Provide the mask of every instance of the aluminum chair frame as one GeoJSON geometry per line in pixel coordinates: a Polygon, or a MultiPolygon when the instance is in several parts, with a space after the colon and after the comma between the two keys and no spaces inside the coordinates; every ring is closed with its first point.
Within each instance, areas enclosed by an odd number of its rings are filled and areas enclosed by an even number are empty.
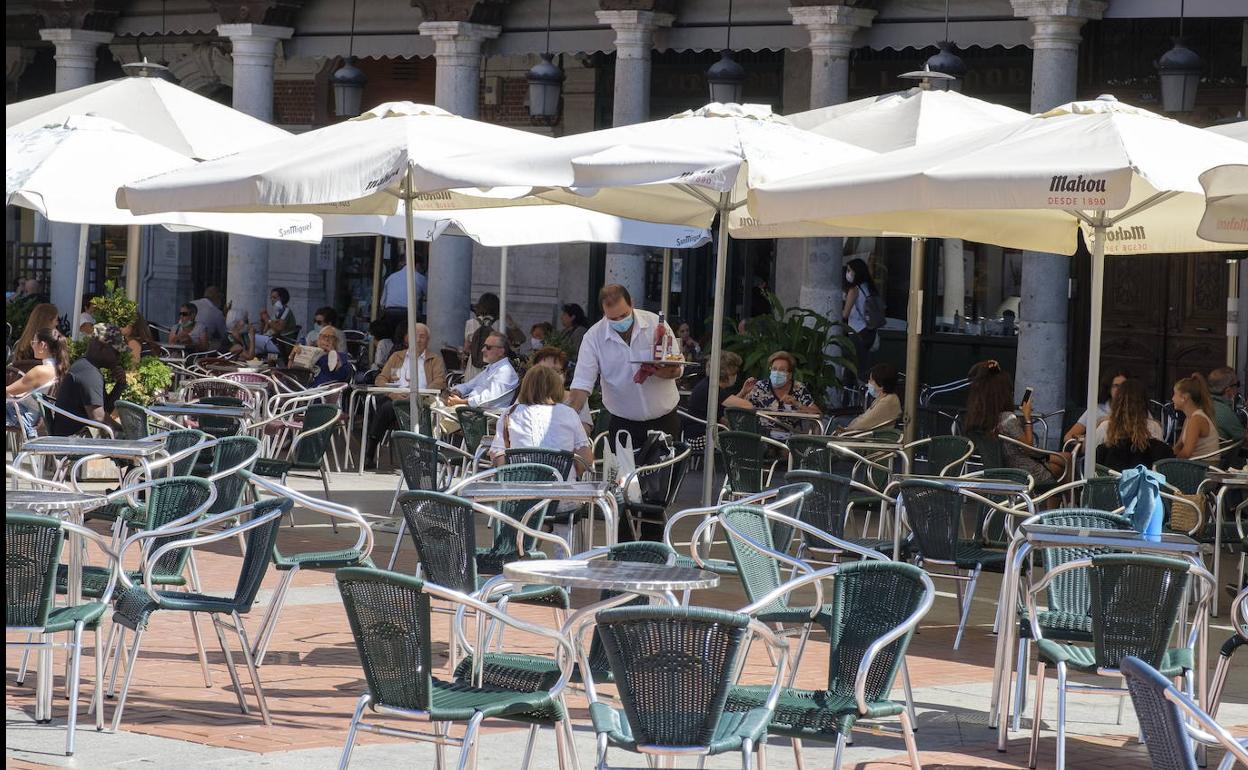
{"type": "MultiPolygon", "coordinates": [[[[1071,693],[1119,696],[1129,694],[1125,687],[1116,687],[1074,683],[1069,680],[1066,662],[1059,662],[1054,666],[1057,673],[1057,729],[1055,769],[1065,769],[1066,717],[1066,694],[1071,693]]],[[[1036,596],[1045,590],[1059,576],[1077,569],[1089,569],[1093,567],[1094,559],[1079,559],[1058,566],[1046,572],[1043,577],[1028,588],[1024,598],[1033,641],[1038,643],[1045,638],[1038,620],[1036,596]]],[[[1043,717],[1043,703],[1046,663],[1038,655],[1035,678],[1036,695],[1029,754],[1029,768],[1036,768],[1040,728],[1043,717]]],[[[1216,589],[1214,577],[1202,566],[1188,564],[1188,576],[1196,580],[1185,589],[1190,592],[1196,582],[1204,586],[1204,590],[1198,592],[1193,615],[1198,618],[1207,612],[1212,592],[1216,589]]],[[[1185,646],[1194,651],[1200,637],[1200,623],[1192,623],[1185,646]]],[[[1118,668],[1097,668],[1096,675],[1106,677],[1122,677],[1118,668]]],[[[1193,689],[1195,672],[1188,670],[1183,678],[1190,694],[1193,689]]],[[[1181,608],[1175,619],[1181,626],[1183,613],[1181,608]]]]}
{"type": "Polygon", "coordinates": [[[1226,680],[1230,671],[1231,655],[1236,647],[1248,644],[1248,588],[1240,590],[1232,603],[1229,614],[1234,635],[1223,646],[1208,689],[1209,716],[1216,718],[1226,680]],[[1234,645],[1234,636],[1239,638],[1239,643],[1234,645]]]}

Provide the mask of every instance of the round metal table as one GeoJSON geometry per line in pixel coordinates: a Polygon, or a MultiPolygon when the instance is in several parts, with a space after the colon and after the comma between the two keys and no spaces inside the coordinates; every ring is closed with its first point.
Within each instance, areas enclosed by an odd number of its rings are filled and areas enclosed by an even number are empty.
{"type": "Polygon", "coordinates": [[[546,584],[572,588],[597,589],[651,595],[673,591],[712,588],[719,584],[719,575],[695,568],[630,562],[600,560],[545,560],[517,561],[504,565],[503,577],[517,582],[546,584]]]}
{"type": "MultiPolygon", "coordinates": [[[[104,495],[53,489],[7,489],[5,493],[5,505],[7,510],[49,515],[64,514],[70,522],[81,525],[86,512],[102,506],[105,502],[104,495]]],[[[69,534],[67,600],[71,606],[81,603],[82,550],[78,545],[79,536],[69,534]]]]}

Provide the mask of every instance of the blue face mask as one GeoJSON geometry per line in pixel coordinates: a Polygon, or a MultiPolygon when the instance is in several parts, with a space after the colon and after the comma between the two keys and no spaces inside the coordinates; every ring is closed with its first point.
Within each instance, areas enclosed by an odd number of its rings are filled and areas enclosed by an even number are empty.
{"type": "Polygon", "coordinates": [[[788,372],[777,370],[771,370],[769,378],[773,387],[783,387],[788,381],[788,372]]]}
{"type": "Polygon", "coordinates": [[[611,329],[619,333],[625,333],[629,331],[633,325],[634,321],[634,316],[630,313],[626,318],[615,320],[609,320],[609,324],[611,329]]]}
{"type": "Polygon", "coordinates": [[[879,393],[878,389],[874,383],[869,382],[867,386],[867,394],[873,398],[877,397],[879,393]]]}

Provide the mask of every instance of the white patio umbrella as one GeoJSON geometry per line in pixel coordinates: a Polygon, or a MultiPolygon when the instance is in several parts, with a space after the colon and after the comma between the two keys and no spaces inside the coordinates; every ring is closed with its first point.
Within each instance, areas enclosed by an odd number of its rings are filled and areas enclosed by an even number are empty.
{"type": "Polygon", "coordinates": [[[140,136],[112,120],[90,116],[72,116],[56,123],[34,128],[17,128],[6,132],[6,203],[38,211],[51,221],[81,224],[85,235],[80,240],[72,320],[78,318],[86,271],[86,247],[85,228],[89,225],[165,225],[180,229],[210,229],[264,238],[315,243],[321,238],[321,222],[316,216],[272,214],[252,215],[200,213],[171,213],[137,216],[116,206],[114,193],[119,186],[137,178],[195,165],[195,161],[140,136]]]}
{"type": "MultiPolygon", "coordinates": [[[[924,80],[922,85],[904,91],[885,94],[787,116],[794,126],[825,136],[882,153],[937,141],[984,128],[1027,118],[1028,113],[963,95],[954,91],[932,90],[924,80]]],[[[916,438],[919,388],[919,359],[925,238],[911,238],[910,285],[907,321],[905,412],[905,430],[907,442],[916,438]]],[[[841,235],[830,231],[827,235],[841,235]]]]}
{"type": "Polygon", "coordinates": [[[1206,201],[1205,209],[1196,233],[1207,241],[1243,245],[1248,244],[1248,165],[1230,164],[1213,168],[1201,174],[1199,181],[1204,190],[1206,201]]]}
{"type": "Polygon", "coordinates": [[[764,105],[712,104],[665,119],[564,137],[531,152],[491,152],[451,158],[435,158],[417,164],[412,173],[416,189],[427,192],[486,187],[496,196],[537,194],[540,198],[640,220],[707,227],[719,216],[711,347],[707,374],[710,384],[703,498],[711,497],[714,448],[712,438],[718,392],[719,358],[722,342],[728,238],[733,231],[748,231],[755,223],[746,206],[747,190],[764,181],[810,167],[826,165],[830,159],[873,158],[874,152],[796,129],[764,105]]]}
{"type": "MultiPolygon", "coordinates": [[[[143,137],[183,156],[199,160],[218,157],[288,136],[288,132],[160,78],[130,76],[103,82],[6,105],[6,130],[25,130],[63,122],[71,116],[88,114],[116,121],[143,137]]],[[[138,290],[139,226],[131,224],[127,237],[127,294],[136,299],[138,290]]]]}
{"type": "MultiPolygon", "coordinates": [[[[470,231],[483,231],[487,224],[458,209],[498,205],[488,196],[505,195],[509,204],[522,203],[535,210],[547,207],[550,202],[535,198],[513,202],[514,191],[443,191],[420,195],[410,183],[410,168],[417,163],[467,152],[501,148],[514,155],[530,154],[556,141],[548,137],[459,117],[436,107],[405,102],[392,102],[378,106],[356,118],[125,187],[118,191],[118,203],[140,214],[170,210],[304,212],[325,215],[403,215],[409,296],[415,296],[414,243],[417,238],[414,216],[416,211],[448,212],[470,231]]],[[[331,222],[332,232],[389,232],[394,222],[363,229],[331,222]]],[[[558,229],[551,229],[542,242],[558,241],[558,229]]],[[[408,314],[408,333],[414,336],[415,314],[408,314]]],[[[598,222],[598,234],[608,233],[611,226],[598,222]]],[[[506,232],[501,226],[491,237],[502,239],[506,232]]],[[[435,218],[430,237],[441,227],[435,218]]],[[[415,398],[416,376],[410,378],[415,398]]],[[[672,237],[688,237],[687,230],[672,237]]]]}
{"type": "Polygon", "coordinates": [[[1095,474],[1095,425],[1105,255],[1225,250],[1235,247],[1203,239],[1195,232],[1205,206],[1198,175],[1224,163],[1248,163],[1248,146],[1103,97],[1095,101],[1070,103],[1034,117],[881,156],[871,163],[853,163],[764,185],[751,192],[751,207],[763,221],[826,219],[881,227],[904,226],[934,236],[963,238],[1018,248],[1074,254],[1081,228],[1092,253],[1091,316],[1085,474],[1095,474]]]}

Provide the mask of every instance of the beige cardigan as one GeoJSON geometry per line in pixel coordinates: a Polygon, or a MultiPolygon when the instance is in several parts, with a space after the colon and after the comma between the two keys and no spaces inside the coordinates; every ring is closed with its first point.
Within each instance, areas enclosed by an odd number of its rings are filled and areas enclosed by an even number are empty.
{"type": "MultiPolygon", "coordinates": [[[[426,384],[428,388],[441,390],[446,387],[446,372],[445,365],[440,356],[427,351],[424,361],[426,384]]],[[[405,363],[407,349],[402,349],[391,354],[377,377],[377,384],[388,384],[394,382],[398,379],[398,371],[405,363]]],[[[400,399],[404,397],[400,394],[395,394],[391,397],[400,399]]]]}
{"type": "Polygon", "coordinates": [[[847,430],[869,430],[881,427],[890,427],[901,417],[902,411],[899,396],[890,393],[877,398],[868,409],[849,423],[847,430]]]}

